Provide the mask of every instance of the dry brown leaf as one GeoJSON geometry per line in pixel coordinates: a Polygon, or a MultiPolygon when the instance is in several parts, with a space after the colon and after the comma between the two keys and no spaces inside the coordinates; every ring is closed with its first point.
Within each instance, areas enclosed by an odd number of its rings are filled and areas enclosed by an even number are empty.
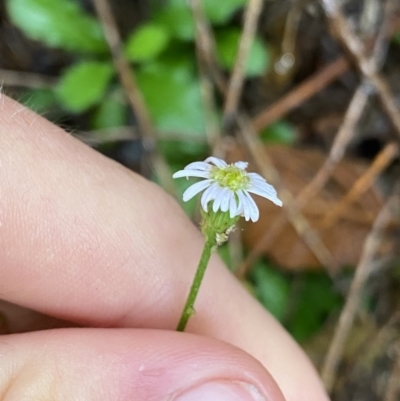
{"type": "MultiPolygon", "coordinates": [[[[358,160],[347,160],[341,162],[334,171],[331,178],[325,186],[304,208],[302,212],[309,222],[310,226],[316,231],[327,248],[340,266],[356,265],[359,259],[364,240],[370,229],[375,217],[383,205],[377,190],[371,187],[353,204],[346,211],[331,227],[324,228],[321,223],[323,217],[349,190],[356,180],[367,168],[366,164],[358,160]]],[[[282,184],[295,196],[311,181],[326,159],[326,155],[319,150],[305,149],[298,149],[275,145],[267,147],[268,153],[276,168],[281,176],[282,184]]],[[[290,269],[309,268],[321,268],[320,263],[298,235],[291,224],[287,222],[283,228],[269,246],[264,249],[263,253],[271,257],[283,267],[290,269]]],[[[251,249],[255,246],[278,216],[284,212],[269,201],[256,196],[256,201],[260,209],[260,220],[256,223],[246,225],[243,235],[245,244],[251,249]]],[[[232,156],[236,159],[241,159],[236,150],[232,156]]],[[[254,170],[254,166],[250,166],[250,170],[254,170]]]]}

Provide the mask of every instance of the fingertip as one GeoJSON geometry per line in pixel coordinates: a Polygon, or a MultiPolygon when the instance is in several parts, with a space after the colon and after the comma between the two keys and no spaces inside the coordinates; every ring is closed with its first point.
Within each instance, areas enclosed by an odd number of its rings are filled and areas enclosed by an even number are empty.
{"type": "Polygon", "coordinates": [[[151,400],[182,401],[218,400],[223,401],[283,401],[283,397],[273,378],[254,358],[240,350],[222,342],[190,334],[153,330],[111,329],[60,329],[51,331],[8,336],[0,345],[4,358],[0,371],[0,399],[9,400],[40,399],[75,399],[84,401],[104,399],[126,401],[147,401],[151,400]]]}

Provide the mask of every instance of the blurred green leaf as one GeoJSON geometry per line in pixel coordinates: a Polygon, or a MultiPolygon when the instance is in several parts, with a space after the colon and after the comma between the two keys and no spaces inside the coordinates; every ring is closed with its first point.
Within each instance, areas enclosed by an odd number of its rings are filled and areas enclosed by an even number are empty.
{"type": "MultiPolygon", "coordinates": [[[[186,161],[182,164],[182,168],[194,160],[205,158],[208,150],[208,146],[206,142],[200,143],[195,141],[191,142],[186,140],[186,141],[175,140],[165,139],[160,138],[158,141],[158,146],[160,150],[163,154],[167,161],[171,163],[181,163],[182,161],[186,161]]],[[[159,137],[163,136],[161,134],[159,137]]]]}
{"type": "Polygon", "coordinates": [[[231,260],[230,256],[229,247],[228,243],[226,243],[221,246],[220,245],[217,249],[218,254],[222,260],[229,269],[231,269],[231,260]]]}
{"type": "Polygon", "coordinates": [[[398,45],[400,45],[400,32],[396,32],[393,36],[392,38],[393,42],[397,44],[398,45]]]}
{"type": "Polygon", "coordinates": [[[136,30],[128,37],[125,48],[125,54],[129,61],[136,62],[142,62],[154,59],[165,49],[169,41],[169,32],[162,26],[154,24],[145,24],[136,30]]]}
{"type": "Polygon", "coordinates": [[[97,20],[83,12],[83,11],[75,0],[8,0],[6,4],[8,13],[13,23],[25,33],[29,37],[35,40],[41,41],[51,47],[58,47],[67,50],[94,53],[104,53],[107,49],[101,27],[97,20]]]}
{"type": "Polygon", "coordinates": [[[136,75],[138,83],[152,118],[157,128],[161,132],[178,133],[183,135],[204,137],[205,133],[205,126],[199,82],[191,70],[190,64],[184,62],[180,64],[172,64],[159,61],[142,66],[138,71],[136,75]]]}
{"type": "Polygon", "coordinates": [[[34,111],[40,114],[45,112],[48,113],[52,109],[53,109],[55,104],[57,104],[57,100],[53,90],[49,89],[33,89],[25,92],[19,101],[24,104],[29,108],[34,111]]]}
{"type": "Polygon", "coordinates": [[[286,276],[263,261],[259,261],[254,266],[251,272],[250,277],[251,281],[254,283],[255,293],[260,302],[280,321],[283,319],[288,301],[289,293],[289,282],[286,276]]]}
{"type": "Polygon", "coordinates": [[[327,316],[339,308],[342,303],[342,297],[334,291],[332,282],[326,274],[322,273],[310,273],[304,275],[301,279],[303,280],[292,315],[287,324],[287,327],[292,335],[299,341],[305,340],[321,328],[327,316]]]}
{"type": "Polygon", "coordinates": [[[72,112],[83,112],[88,108],[100,102],[114,73],[113,66],[107,62],[85,61],[74,65],[67,69],[61,79],[56,89],[56,93],[60,101],[64,107],[72,112]]]}
{"type": "MultiPolygon", "coordinates": [[[[233,69],[241,35],[241,31],[236,28],[227,28],[229,29],[220,30],[216,35],[216,49],[219,61],[223,67],[230,71],[233,69]]],[[[245,73],[245,77],[253,77],[261,75],[265,73],[269,65],[269,52],[266,46],[258,36],[253,42],[246,64],[245,73]]]]}
{"type": "Polygon", "coordinates": [[[248,0],[226,0],[222,1],[210,0],[203,0],[203,4],[204,10],[207,16],[211,23],[216,24],[223,24],[227,23],[229,19],[233,16],[233,14],[246,4],[248,0]]]}
{"type": "Polygon", "coordinates": [[[103,99],[93,114],[92,121],[92,128],[96,130],[100,130],[108,128],[114,128],[124,126],[127,124],[127,107],[121,98],[119,91],[116,91],[103,99]]]}
{"type": "Polygon", "coordinates": [[[297,136],[295,127],[289,123],[284,121],[279,121],[274,123],[261,132],[261,138],[264,142],[277,144],[292,145],[295,141],[297,136]]]}
{"type": "Polygon", "coordinates": [[[154,20],[157,24],[163,25],[170,33],[172,37],[186,41],[193,41],[195,37],[195,26],[191,11],[186,0],[169,0],[169,2],[155,15],[154,20]]]}

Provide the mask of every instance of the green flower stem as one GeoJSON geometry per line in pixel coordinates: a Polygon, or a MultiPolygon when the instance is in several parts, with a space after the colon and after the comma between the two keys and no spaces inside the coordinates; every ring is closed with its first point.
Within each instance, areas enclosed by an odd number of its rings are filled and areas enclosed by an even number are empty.
{"type": "Polygon", "coordinates": [[[182,332],[184,331],[186,326],[189,319],[194,313],[194,304],[202,281],[213,249],[216,244],[215,236],[208,236],[206,240],[202,254],[198,265],[197,270],[186,301],[179,323],[176,330],[182,332]]]}

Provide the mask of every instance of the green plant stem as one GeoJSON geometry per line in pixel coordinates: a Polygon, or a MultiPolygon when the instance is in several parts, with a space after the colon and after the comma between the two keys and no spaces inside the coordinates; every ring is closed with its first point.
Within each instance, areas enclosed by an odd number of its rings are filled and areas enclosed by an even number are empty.
{"type": "Polygon", "coordinates": [[[186,326],[189,319],[194,313],[194,304],[207,266],[214,246],[215,246],[215,235],[207,238],[201,256],[194,279],[193,280],[188,296],[178,325],[176,330],[182,332],[184,331],[186,326]]]}

